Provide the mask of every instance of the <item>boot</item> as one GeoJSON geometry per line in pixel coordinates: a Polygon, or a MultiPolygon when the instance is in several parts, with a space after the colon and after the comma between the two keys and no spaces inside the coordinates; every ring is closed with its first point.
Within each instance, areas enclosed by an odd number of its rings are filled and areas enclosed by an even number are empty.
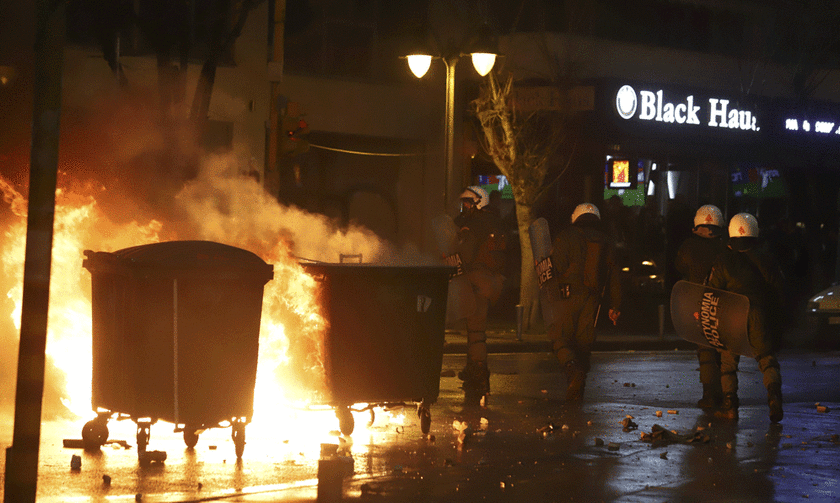
{"type": "Polygon", "coordinates": [[[489,393],[490,389],[489,382],[489,371],[485,362],[481,362],[469,361],[465,367],[457,376],[463,381],[462,388],[465,392],[465,403],[470,404],[486,405],[486,397],[489,393]]]}
{"type": "Polygon", "coordinates": [[[566,401],[575,403],[583,401],[583,397],[586,379],[586,373],[579,367],[575,361],[571,361],[566,364],[565,369],[567,380],[567,384],[566,401]]]}
{"type": "Polygon", "coordinates": [[[703,394],[701,399],[697,401],[698,408],[709,409],[717,407],[722,403],[722,392],[718,383],[718,385],[703,383],[703,394]]]}
{"type": "Polygon", "coordinates": [[[720,410],[715,412],[715,417],[730,420],[738,420],[738,415],[739,399],[735,393],[726,393],[723,397],[720,410]]]}
{"type": "Polygon", "coordinates": [[[782,396],[781,391],[781,384],[771,384],[768,388],[768,397],[769,415],[771,423],[779,423],[783,418],[782,396]]]}

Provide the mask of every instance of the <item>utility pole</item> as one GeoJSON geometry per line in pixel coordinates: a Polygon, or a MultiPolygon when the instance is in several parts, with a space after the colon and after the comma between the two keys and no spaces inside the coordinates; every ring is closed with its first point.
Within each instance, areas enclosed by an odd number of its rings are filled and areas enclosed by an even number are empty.
{"type": "Polygon", "coordinates": [[[268,72],[270,84],[270,99],[269,118],[267,126],[268,144],[264,176],[264,186],[267,192],[278,198],[280,186],[280,177],[277,162],[279,139],[279,125],[280,111],[278,101],[280,97],[284,63],[284,40],[286,5],[286,0],[271,0],[273,4],[273,16],[272,51],[271,60],[268,64],[268,72]]]}
{"type": "Polygon", "coordinates": [[[36,498],[47,328],[58,155],[61,100],[61,83],[65,29],[65,2],[53,0],[37,0],[35,4],[36,14],[34,92],[28,212],[16,395],[13,443],[6,451],[4,501],[8,503],[34,503],[36,498]]]}

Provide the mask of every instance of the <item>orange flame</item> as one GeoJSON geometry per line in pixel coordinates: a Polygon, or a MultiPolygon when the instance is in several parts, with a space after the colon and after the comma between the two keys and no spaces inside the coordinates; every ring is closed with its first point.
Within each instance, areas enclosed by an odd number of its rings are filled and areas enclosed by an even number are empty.
{"type": "MultiPolygon", "coordinates": [[[[62,375],[58,378],[65,383],[61,401],[73,414],[83,417],[91,415],[91,308],[90,275],[82,268],[83,250],[112,251],[132,246],[160,241],[164,225],[156,220],[118,224],[110,221],[100,210],[93,196],[58,189],[56,199],[46,356],[62,375]]],[[[315,283],[291,255],[284,242],[263,253],[265,261],[275,265],[275,279],[266,284],[262,312],[258,372],[255,393],[255,417],[276,415],[278,409],[294,401],[312,402],[324,393],[325,379],[319,352],[325,324],[314,295],[315,283]],[[298,351],[290,351],[289,331],[294,332],[298,351]]],[[[7,293],[15,306],[11,316],[16,328],[20,329],[23,272],[26,240],[26,198],[0,177],[0,192],[17,218],[6,230],[0,249],[6,281],[10,286],[7,293]]]]}

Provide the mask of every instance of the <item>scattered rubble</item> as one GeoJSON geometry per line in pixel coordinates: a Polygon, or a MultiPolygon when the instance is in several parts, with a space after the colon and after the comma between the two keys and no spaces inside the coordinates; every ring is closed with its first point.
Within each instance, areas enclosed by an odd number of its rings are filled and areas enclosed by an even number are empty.
{"type": "Polygon", "coordinates": [[[815,405],[818,412],[822,413],[826,413],[830,411],[830,409],[826,406],[821,405],[818,401],[815,405]]]}
{"type": "Polygon", "coordinates": [[[638,424],[633,421],[633,416],[627,415],[620,423],[623,427],[623,432],[628,432],[633,430],[638,429],[638,424]]]}
{"type": "Polygon", "coordinates": [[[710,437],[703,428],[698,428],[691,433],[679,435],[676,431],[670,431],[657,424],[654,424],[650,433],[644,432],[641,433],[641,440],[654,443],[662,442],[683,443],[706,443],[710,441],[710,437]]]}
{"type": "Polygon", "coordinates": [[[70,465],[71,470],[75,471],[79,471],[81,469],[82,461],[80,456],[78,455],[72,455],[70,465]]]}
{"type": "Polygon", "coordinates": [[[537,429],[537,433],[539,433],[543,439],[553,434],[553,432],[555,428],[554,424],[550,422],[548,425],[542,427],[537,429]]]}

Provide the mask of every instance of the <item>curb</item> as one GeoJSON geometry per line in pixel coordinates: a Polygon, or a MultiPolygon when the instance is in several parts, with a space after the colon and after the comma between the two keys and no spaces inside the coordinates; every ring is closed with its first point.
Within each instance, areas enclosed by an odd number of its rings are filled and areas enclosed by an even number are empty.
{"type": "MultiPolygon", "coordinates": [[[[593,351],[692,351],[696,350],[697,345],[671,334],[664,337],[645,335],[613,335],[597,338],[593,346],[593,351]]],[[[541,336],[530,334],[526,340],[515,340],[515,333],[503,338],[488,332],[487,349],[488,353],[552,353],[552,345],[545,335],[541,336]]],[[[466,337],[462,335],[448,333],[443,350],[443,354],[465,354],[467,350],[466,337]]]]}

